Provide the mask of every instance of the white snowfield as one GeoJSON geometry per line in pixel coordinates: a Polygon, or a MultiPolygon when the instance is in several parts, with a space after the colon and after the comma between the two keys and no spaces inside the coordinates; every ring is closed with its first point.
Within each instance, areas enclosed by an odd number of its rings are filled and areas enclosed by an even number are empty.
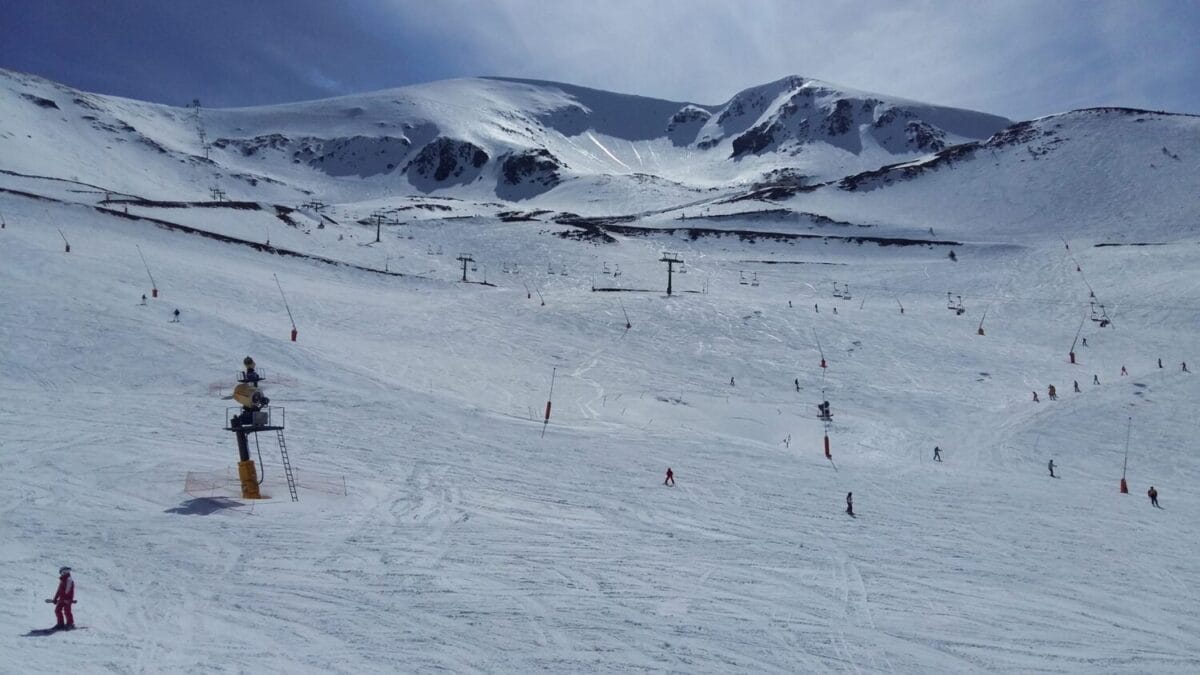
{"type": "MultiPolygon", "coordinates": [[[[799,193],[785,207],[855,223],[794,228],[797,234],[952,239],[953,245],[887,246],[855,241],[614,234],[615,243],[597,244],[555,236],[575,229],[544,219],[503,223],[494,205],[459,191],[452,213],[430,211],[374,241],[374,227],[354,223],[374,210],[414,204],[405,194],[366,199],[332,179],[317,196],[333,204],[333,224],[300,210],[288,226],[268,210],[291,188],[264,186],[260,210],[130,205],[128,213],[406,276],[387,275],[230,244],[94,208],[108,189],[166,201],[203,199],[204,177],[118,175],[107,185],[99,153],[80,166],[80,184],[0,173],[0,580],[0,672],[505,672],[1200,673],[1200,460],[1195,447],[1200,380],[1180,366],[1200,367],[1196,183],[1200,158],[1193,117],[1145,121],[1136,133],[1113,121],[1103,156],[1074,156],[1104,122],[1090,117],[1058,133],[1086,139],[1028,163],[1003,152],[871,191],[799,193]],[[299,480],[299,502],[290,502],[273,438],[261,438],[264,501],[184,493],[186,474],[230,472],[238,457],[223,401],[246,354],[258,361],[272,405],[286,408],[287,443],[299,480]],[[62,564],[75,569],[78,632],[24,637],[53,623],[51,597],[62,564]],[[831,462],[824,458],[820,401],[831,402],[831,462]],[[667,298],[664,250],[686,260],[667,298]],[[460,253],[473,254],[468,276],[494,285],[460,284],[460,253]],[[295,343],[273,274],[283,287],[300,335],[295,343]],[[1092,322],[1089,287],[1112,325],[1092,322]],[[1128,434],[1128,495],[1119,494],[1128,434]],[[1105,195],[1120,195],[1123,210],[1104,212],[1105,195]],[[1163,509],[1151,508],[1145,492],[1154,485],[1163,509]],[[846,493],[853,492],[856,518],[844,514],[846,493]],[[1134,164],[1158,152],[1154,170],[1134,164]],[[678,485],[662,486],[669,466],[678,485]]],[[[612,182],[591,193],[577,185],[574,213],[623,215],[651,202],[701,213],[695,194],[672,204],[644,197],[640,182],[612,182]]],[[[72,180],[72,148],[45,142],[43,157],[0,155],[0,169],[72,180]]],[[[786,232],[787,226],[731,215],[716,228],[786,232]]],[[[738,212],[713,200],[708,216],[738,212]]],[[[666,215],[641,224],[672,226],[666,215]]]]}

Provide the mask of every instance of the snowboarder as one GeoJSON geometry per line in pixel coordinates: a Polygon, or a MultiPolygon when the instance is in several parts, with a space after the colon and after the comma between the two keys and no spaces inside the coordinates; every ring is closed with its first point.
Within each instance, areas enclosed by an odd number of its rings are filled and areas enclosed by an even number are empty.
{"type": "Polygon", "coordinates": [[[1057,400],[1056,387],[1052,384],[1048,386],[1048,398],[1051,400],[1057,400]]]}
{"type": "Polygon", "coordinates": [[[1051,477],[1056,477],[1054,473],[1055,465],[1053,459],[1050,459],[1048,465],[1049,472],[1051,477]]]}
{"type": "Polygon", "coordinates": [[[795,390],[798,392],[800,391],[800,387],[798,382],[798,378],[795,378],[794,381],[795,390]]]}
{"type": "Polygon", "coordinates": [[[1123,376],[1127,376],[1127,371],[1125,365],[1121,367],[1120,375],[1123,376]]]}
{"type": "Polygon", "coordinates": [[[935,446],[934,450],[933,461],[942,462],[941,453],[939,446],[935,446]]]}
{"type": "Polygon", "coordinates": [[[169,322],[172,322],[179,323],[180,311],[177,307],[173,312],[173,319],[169,322]]]}
{"type": "Polygon", "coordinates": [[[1040,402],[1040,400],[1036,391],[1032,391],[1032,398],[1033,402],[1040,402]]]}
{"type": "Polygon", "coordinates": [[[848,492],[846,498],[846,513],[852,517],[855,515],[853,509],[852,492],[848,492]]]}
{"type": "Polygon", "coordinates": [[[663,485],[675,486],[675,482],[672,469],[669,466],[666,471],[666,476],[663,485]]]}
{"type": "Polygon", "coordinates": [[[1073,381],[1074,391],[1076,393],[1080,393],[1080,388],[1076,379],[1073,381]]]}
{"type": "Polygon", "coordinates": [[[54,605],[57,623],[55,628],[70,630],[75,628],[72,610],[74,599],[75,584],[71,576],[71,567],[61,567],[59,585],[53,598],[46,601],[54,605]]]}
{"type": "Polygon", "coordinates": [[[1093,384],[1095,385],[1099,385],[1100,383],[1098,379],[1098,375],[1094,374],[1093,377],[1093,384]]]}
{"type": "Polygon", "coordinates": [[[1147,492],[1148,496],[1153,507],[1161,508],[1158,503],[1158,492],[1152,485],[1147,492]]]}

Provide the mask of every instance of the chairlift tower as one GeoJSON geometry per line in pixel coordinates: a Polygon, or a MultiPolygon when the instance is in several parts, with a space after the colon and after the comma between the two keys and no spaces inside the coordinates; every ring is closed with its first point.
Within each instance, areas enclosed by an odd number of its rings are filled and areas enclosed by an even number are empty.
{"type": "Polygon", "coordinates": [[[674,271],[674,265],[683,265],[684,261],[678,254],[670,253],[664,253],[660,261],[668,264],[668,278],[667,295],[671,296],[673,291],[672,284],[672,278],[674,271]]]}
{"type": "Polygon", "coordinates": [[[467,267],[468,263],[475,263],[475,261],[471,254],[467,253],[462,253],[455,259],[462,262],[462,282],[468,282],[467,273],[467,267]]]}
{"type": "Polygon", "coordinates": [[[260,461],[262,456],[257,435],[262,432],[275,432],[292,502],[298,501],[296,485],[283,432],[285,425],[285,408],[269,406],[270,401],[259,387],[266,378],[256,370],[254,362],[248,355],[243,362],[245,369],[238,376],[238,384],[234,389],[232,398],[240,404],[240,408],[230,408],[225,411],[228,425],[225,429],[235,434],[239,456],[238,471],[243,499],[263,499],[259,489],[262,481],[258,476],[257,468],[249,453],[249,439],[253,434],[260,461]]]}

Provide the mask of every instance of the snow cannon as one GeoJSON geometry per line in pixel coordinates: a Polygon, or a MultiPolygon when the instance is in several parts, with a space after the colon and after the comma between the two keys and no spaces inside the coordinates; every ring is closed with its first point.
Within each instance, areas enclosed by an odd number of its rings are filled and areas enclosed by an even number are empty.
{"type": "Polygon", "coordinates": [[[255,443],[258,448],[257,432],[276,431],[283,447],[282,436],[284,413],[281,407],[277,412],[269,406],[270,400],[260,388],[259,383],[264,379],[257,372],[254,361],[248,356],[243,361],[244,371],[238,375],[239,382],[233,390],[232,397],[241,407],[227,410],[228,430],[235,433],[239,454],[238,473],[244,499],[262,499],[259,488],[262,482],[258,475],[257,468],[249,453],[249,436],[255,433],[255,443]]]}

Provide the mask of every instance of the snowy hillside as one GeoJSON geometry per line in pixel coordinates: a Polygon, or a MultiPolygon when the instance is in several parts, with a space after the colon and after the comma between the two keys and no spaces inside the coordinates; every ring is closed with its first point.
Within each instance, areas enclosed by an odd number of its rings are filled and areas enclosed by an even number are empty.
{"type": "Polygon", "coordinates": [[[165,180],[221,187],[234,199],[282,199],[303,194],[347,194],[359,199],[384,193],[440,193],[486,199],[524,200],[552,190],[560,184],[616,176],[646,175],[699,189],[755,179],[785,163],[817,178],[835,178],[944,148],[947,144],[985,138],[1010,122],[1000,117],[842,90],[817,81],[793,77],[739,93],[723,106],[704,106],[630,96],[553,83],[495,79],[453,80],[328,100],[245,109],[174,108],[79,92],[29,75],[0,70],[0,109],[5,113],[0,145],[7,169],[27,173],[52,148],[77,165],[76,179],[97,183],[87,167],[120,167],[119,175],[103,174],[115,190],[132,191],[134,185],[164,186],[165,180]]]}
{"type": "Polygon", "coordinates": [[[1198,119],[1124,110],[1077,111],[994,130],[986,117],[894,101],[863,111],[872,96],[791,79],[741,93],[725,106],[674,104],[551,84],[469,79],[328,101],[201,113],[211,157],[206,161],[191,111],[91,95],[8,72],[0,92],[0,527],[0,672],[609,672],[1194,673],[1200,671],[1200,462],[1195,442],[1199,368],[1198,119]],[[300,501],[291,502],[273,436],[253,450],[269,500],[243,500],[230,476],[238,455],[225,410],[244,356],[257,360],[273,405],[283,407],[300,501]],[[61,564],[75,568],[78,632],[25,636],[54,623],[49,598],[61,564]],[[500,188],[507,152],[513,174],[558,183],[534,196],[500,188]],[[847,99],[856,136],[812,123],[847,99]],[[734,144],[760,126],[772,140],[733,158],[734,144]],[[942,132],[943,137],[902,133],[913,118],[942,132]],[[804,163],[818,154],[826,177],[814,183],[804,163]],[[666,295],[666,252],[682,258],[666,295]],[[831,403],[830,425],[815,417],[820,401],[831,403]]]}

